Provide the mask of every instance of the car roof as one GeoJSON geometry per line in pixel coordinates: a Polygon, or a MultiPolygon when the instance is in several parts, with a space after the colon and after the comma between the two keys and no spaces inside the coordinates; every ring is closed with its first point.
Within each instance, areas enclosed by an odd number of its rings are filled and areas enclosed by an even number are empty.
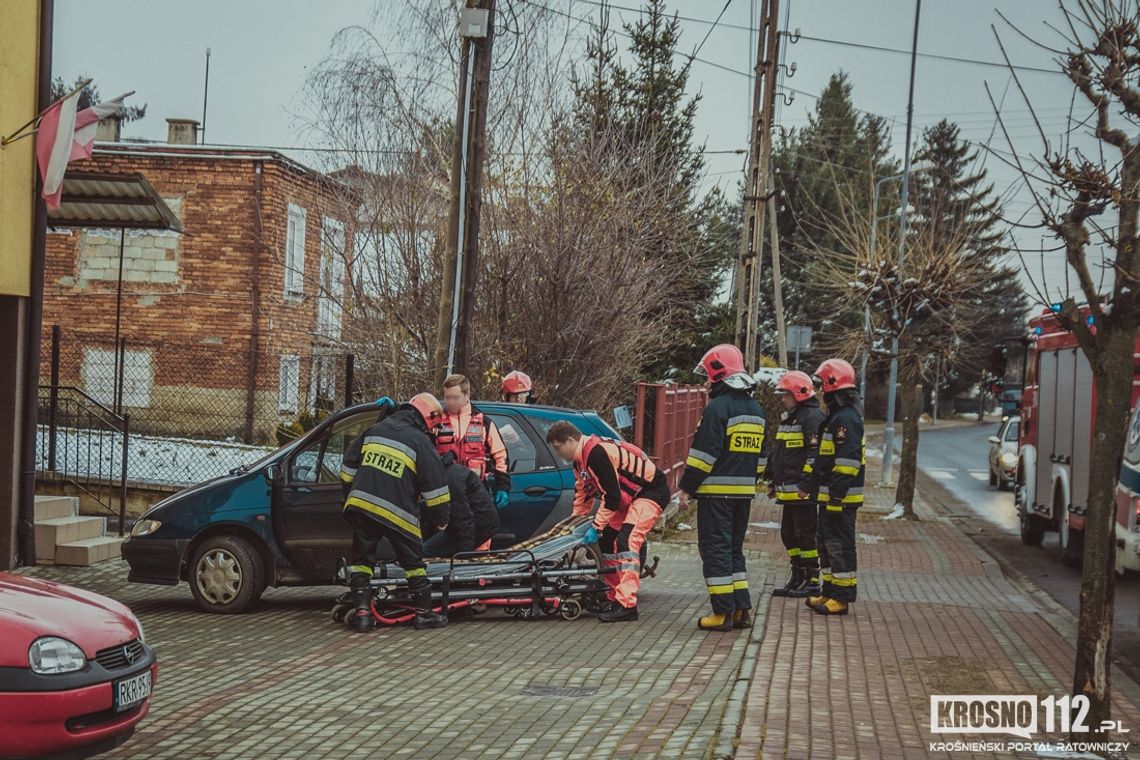
{"type": "MultiPolygon", "coordinates": [[[[498,401],[472,401],[472,406],[482,411],[489,411],[506,412],[510,411],[519,412],[545,417],[563,417],[573,415],[594,414],[593,410],[581,410],[569,408],[537,404],[523,404],[498,401]]],[[[357,404],[344,410],[353,413],[375,408],[375,402],[357,404]]]]}

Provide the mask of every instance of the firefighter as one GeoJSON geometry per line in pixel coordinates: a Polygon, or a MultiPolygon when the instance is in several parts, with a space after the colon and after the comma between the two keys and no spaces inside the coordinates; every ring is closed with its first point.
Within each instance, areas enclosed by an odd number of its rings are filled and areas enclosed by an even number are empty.
{"type": "Polygon", "coordinates": [[[765,465],[761,454],[765,430],[763,410],[750,393],[755,383],[745,370],[742,353],[734,345],[722,344],[708,350],[694,372],[707,378],[709,385],[709,401],[693,438],[680,484],[682,505],[695,495],[697,499],[698,545],[713,614],[699,618],[698,627],[703,630],[724,631],[751,626],[751,608],[743,546],[752,501],[765,465]]]}
{"type": "Polygon", "coordinates": [[[811,479],[814,461],[819,445],[819,428],[825,417],[816,398],[811,378],[805,372],[789,371],[778,380],[775,392],[784,410],[767,462],[765,474],[771,484],[769,495],[782,506],[781,537],[791,564],[791,573],[787,584],[773,591],[773,596],[809,597],[819,584],[818,554],[816,537],[817,527],[817,507],[811,479]]]}
{"type": "Polygon", "coordinates": [[[514,370],[504,377],[501,384],[501,397],[504,402],[515,403],[533,403],[531,397],[533,389],[531,378],[524,372],[514,370]]]}
{"type": "Polygon", "coordinates": [[[446,522],[447,527],[432,534],[424,541],[424,555],[431,557],[450,557],[457,553],[489,548],[491,539],[499,532],[500,526],[498,511],[491,500],[487,490],[474,472],[456,462],[453,454],[449,453],[441,457],[451,498],[446,522]]]}
{"type": "Polygon", "coordinates": [[[607,567],[617,567],[617,573],[607,573],[603,577],[608,586],[607,599],[611,604],[598,617],[602,623],[638,620],[637,596],[641,572],[640,553],[649,532],[672,496],[665,476],[641,449],[626,442],[600,438],[597,434],[586,437],[569,421],[557,421],[548,430],[547,440],[559,456],[573,463],[576,477],[573,510],[574,515],[588,515],[597,498],[603,500],[584,538],[584,543],[598,543],[607,567]]]}
{"type": "Polygon", "coordinates": [[[827,615],[847,614],[849,605],[856,600],[856,518],[858,509],[863,503],[865,465],[864,426],[861,401],[855,383],[855,372],[851,364],[841,359],[834,358],[824,361],[814,373],[823,392],[828,413],[820,428],[819,450],[813,466],[812,481],[818,494],[819,512],[818,540],[820,551],[822,586],[820,594],[808,597],[807,605],[816,612],[827,615]]]}
{"type": "Polygon", "coordinates": [[[424,562],[419,498],[424,501],[426,518],[440,530],[447,528],[447,512],[450,496],[442,464],[427,433],[439,424],[443,415],[439,401],[430,393],[420,393],[363,432],[344,454],[340,476],[346,493],[343,514],[354,530],[352,565],[348,568],[350,584],[356,608],[354,626],[359,633],[372,629],[370,581],[375,563],[373,552],[378,541],[386,538],[394,549],[397,562],[404,571],[415,615],[414,624],[417,629],[443,627],[447,621],[446,616],[433,612],[431,604],[431,589],[424,562]]]}
{"type": "Polygon", "coordinates": [[[443,384],[443,401],[445,409],[445,421],[435,433],[435,443],[440,454],[453,453],[456,461],[472,470],[481,481],[492,475],[494,483],[493,489],[495,506],[501,509],[509,504],[510,481],[507,450],[498,429],[490,418],[472,406],[470,399],[470,383],[465,376],[457,374],[448,377],[443,384]]]}

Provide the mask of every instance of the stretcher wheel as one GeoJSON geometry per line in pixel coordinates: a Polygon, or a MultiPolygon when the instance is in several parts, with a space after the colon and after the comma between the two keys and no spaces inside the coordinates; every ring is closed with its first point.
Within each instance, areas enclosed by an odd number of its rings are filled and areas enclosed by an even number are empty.
{"type": "Polygon", "coordinates": [[[336,623],[340,624],[345,623],[350,612],[355,609],[350,605],[338,604],[332,609],[332,620],[336,623]]]}
{"type": "Polygon", "coordinates": [[[584,606],[587,611],[597,614],[605,610],[607,600],[604,593],[596,592],[591,592],[583,595],[582,600],[584,606]]]}
{"type": "Polygon", "coordinates": [[[575,599],[562,599],[558,612],[562,619],[568,621],[572,621],[577,619],[581,616],[582,610],[582,604],[575,599]]]}

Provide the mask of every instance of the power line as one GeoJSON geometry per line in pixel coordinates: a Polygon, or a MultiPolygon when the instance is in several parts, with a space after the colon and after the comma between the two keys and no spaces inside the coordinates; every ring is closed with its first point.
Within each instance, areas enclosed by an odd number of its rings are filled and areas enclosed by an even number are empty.
{"type": "Polygon", "coordinates": [[[732,0],[726,0],[726,1],[715,21],[710,26],[704,37],[693,52],[691,58],[695,58],[703,47],[731,4],[732,0]]]}

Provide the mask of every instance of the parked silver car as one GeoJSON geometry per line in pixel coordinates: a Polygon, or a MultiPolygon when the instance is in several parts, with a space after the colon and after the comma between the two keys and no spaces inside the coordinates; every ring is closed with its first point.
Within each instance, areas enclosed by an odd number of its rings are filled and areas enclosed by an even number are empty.
{"type": "Polygon", "coordinates": [[[997,435],[988,437],[989,447],[988,459],[989,477],[989,485],[1004,490],[1012,490],[1015,483],[1018,459],[1018,447],[1019,417],[1007,417],[1002,420],[997,435]]]}

